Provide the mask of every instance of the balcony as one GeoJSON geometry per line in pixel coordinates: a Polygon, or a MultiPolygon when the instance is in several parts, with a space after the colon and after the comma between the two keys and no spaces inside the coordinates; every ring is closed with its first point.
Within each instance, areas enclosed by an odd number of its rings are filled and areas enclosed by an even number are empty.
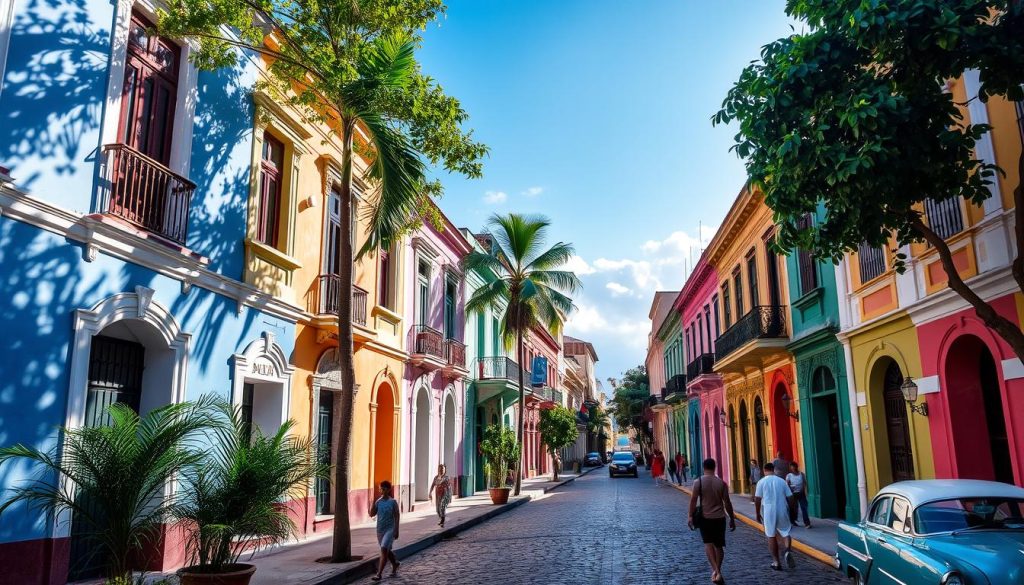
{"type": "Polygon", "coordinates": [[[434,370],[447,366],[444,339],[441,332],[426,325],[417,325],[413,327],[410,359],[413,365],[424,367],[430,370],[434,370]]]}
{"type": "Polygon", "coordinates": [[[444,347],[446,362],[445,373],[453,377],[463,376],[467,374],[466,363],[466,346],[462,343],[454,339],[446,339],[444,342],[444,347]]]}
{"type": "Polygon", "coordinates": [[[785,340],[787,336],[786,319],[786,306],[756,306],[720,335],[716,341],[715,370],[720,372],[729,371],[743,372],[746,367],[761,367],[765,360],[779,353],[784,353],[785,340]],[[734,371],[732,365],[739,366],[734,371]],[[737,351],[744,347],[746,351],[737,351]]]}
{"type": "Polygon", "coordinates": [[[560,405],[562,402],[562,391],[546,386],[542,387],[534,387],[530,389],[530,392],[534,398],[544,403],[549,403],[552,405],[560,405]]]}
{"type": "MultiPolygon", "coordinates": [[[[511,359],[506,357],[485,357],[476,359],[476,375],[478,380],[504,380],[512,383],[518,385],[520,373],[521,369],[517,363],[511,359]]],[[[529,385],[529,373],[522,369],[524,383],[529,385]]]]}
{"type": "Polygon", "coordinates": [[[186,244],[191,199],[196,187],[194,183],[172,171],[161,163],[124,144],[111,144],[103,148],[106,159],[106,172],[110,185],[105,204],[105,213],[115,216],[151,233],[155,234],[183,248],[186,244]]]}
{"type": "MultiPolygon", "coordinates": [[[[318,276],[313,288],[313,294],[310,299],[309,308],[310,312],[319,315],[334,315],[338,314],[341,289],[340,276],[335,274],[328,274],[318,276]]],[[[367,304],[368,292],[357,286],[353,286],[352,302],[351,309],[353,323],[363,326],[367,325],[367,304]]]]}
{"type": "Polygon", "coordinates": [[[676,374],[669,379],[667,383],[667,390],[669,395],[674,393],[685,392],[686,386],[687,376],[683,374],[676,374]]]}
{"type": "Polygon", "coordinates": [[[700,355],[687,365],[687,378],[692,381],[701,376],[715,373],[713,369],[715,359],[715,353],[706,353],[700,355]]]}

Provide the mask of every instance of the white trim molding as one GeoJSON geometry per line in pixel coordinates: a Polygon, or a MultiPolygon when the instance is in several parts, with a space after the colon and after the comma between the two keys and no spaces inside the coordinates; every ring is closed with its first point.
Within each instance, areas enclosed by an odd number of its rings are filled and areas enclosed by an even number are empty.
{"type": "MultiPolygon", "coordinates": [[[[242,403],[243,386],[246,382],[259,383],[271,383],[279,386],[282,393],[280,419],[281,423],[289,419],[291,399],[291,381],[294,368],[289,362],[283,350],[276,342],[274,332],[264,331],[261,338],[250,342],[242,352],[234,354],[231,358],[232,366],[232,380],[231,403],[236,406],[242,403]]],[[[265,432],[272,433],[277,429],[265,429],[265,432]]]]}
{"type": "MultiPolygon", "coordinates": [[[[169,386],[171,403],[182,403],[185,399],[190,334],[184,332],[169,311],[153,299],[154,290],[138,285],[134,291],[115,294],[99,302],[90,309],[77,309],[74,316],[68,391],[64,428],[79,428],[83,425],[87,401],[90,357],[93,337],[114,323],[126,320],[136,320],[149,324],[160,336],[172,353],[169,386]]],[[[71,522],[70,513],[54,515],[52,530],[56,538],[69,536],[71,522]]],[[[65,490],[74,489],[70,478],[62,476],[59,480],[65,490]]]]}
{"type": "Polygon", "coordinates": [[[3,0],[0,4],[0,96],[2,96],[4,77],[9,44],[11,36],[11,30],[13,19],[14,6],[17,0],[3,0]]]}

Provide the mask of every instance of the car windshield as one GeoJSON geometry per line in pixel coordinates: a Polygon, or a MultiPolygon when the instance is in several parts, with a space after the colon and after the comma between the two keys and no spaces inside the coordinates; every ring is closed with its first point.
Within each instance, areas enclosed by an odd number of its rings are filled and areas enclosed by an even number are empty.
{"type": "Polygon", "coordinates": [[[631,463],[635,461],[634,457],[631,453],[625,452],[622,452],[613,454],[613,462],[618,463],[631,463]]]}
{"type": "Polygon", "coordinates": [[[927,503],[918,507],[914,514],[915,525],[918,533],[925,534],[983,528],[994,529],[1024,529],[1024,499],[976,497],[945,500],[927,503]]]}

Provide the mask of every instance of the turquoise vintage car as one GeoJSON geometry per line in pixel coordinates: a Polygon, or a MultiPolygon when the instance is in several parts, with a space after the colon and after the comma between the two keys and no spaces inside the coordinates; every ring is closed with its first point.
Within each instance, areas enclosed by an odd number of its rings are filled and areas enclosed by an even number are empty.
{"type": "Polygon", "coordinates": [[[882,489],[872,501],[865,519],[858,524],[840,523],[835,563],[856,584],[957,585],[1005,585],[1024,584],[1024,489],[1004,483],[973,480],[921,480],[894,483],[882,489]]]}

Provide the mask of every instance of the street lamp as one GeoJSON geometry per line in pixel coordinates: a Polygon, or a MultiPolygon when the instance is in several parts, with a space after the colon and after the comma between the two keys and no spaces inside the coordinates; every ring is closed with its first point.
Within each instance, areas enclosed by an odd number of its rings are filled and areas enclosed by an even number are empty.
{"type": "Polygon", "coordinates": [[[796,420],[799,420],[799,413],[791,410],[790,405],[793,399],[784,391],[781,397],[787,415],[796,420]]]}
{"type": "Polygon", "coordinates": [[[901,385],[900,389],[911,411],[927,417],[928,413],[927,403],[916,404],[918,396],[918,385],[913,381],[912,377],[908,376],[901,385]]]}

